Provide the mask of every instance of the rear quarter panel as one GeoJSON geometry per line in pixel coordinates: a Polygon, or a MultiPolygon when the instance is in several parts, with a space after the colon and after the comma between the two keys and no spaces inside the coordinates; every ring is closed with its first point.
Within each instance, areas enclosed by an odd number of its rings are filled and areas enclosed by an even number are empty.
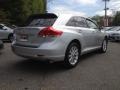
{"type": "Polygon", "coordinates": [[[53,28],[55,28],[55,29],[63,31],[62,37],[61,35],[60,38],[58,38],[57,42],[61,44],[59,45],[62,45],[62,49],[64,50],[61,50],[65,52],[63,53],[65,53],[68,46],[73,40],[78,40],[79,41],[81,45],[81,49],[83,49],[85,45],[85,40],[83,38],[82,34],[77,32],[78,31],[71,30],[64,26],[58,26],[53,28]]]}

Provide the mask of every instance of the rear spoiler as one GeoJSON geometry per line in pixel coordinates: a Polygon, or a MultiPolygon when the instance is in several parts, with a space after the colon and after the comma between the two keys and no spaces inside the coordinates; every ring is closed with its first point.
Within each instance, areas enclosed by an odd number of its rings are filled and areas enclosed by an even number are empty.
{"type": "Polygon", "coordinates": [[[56,15],[52,13],[48,13],[44,14],[34,14],[28,17],[30,18],[27,19],[34,18],[32,19],[37,18],[57,18],[57,15],[56,15]]]}

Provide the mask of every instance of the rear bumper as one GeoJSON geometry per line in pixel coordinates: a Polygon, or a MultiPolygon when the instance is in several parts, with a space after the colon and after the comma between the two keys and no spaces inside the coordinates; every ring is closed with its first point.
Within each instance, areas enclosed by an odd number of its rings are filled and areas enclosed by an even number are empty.
{"type": "Polygon", "coordinates": [[[12,50],[16,55],[21,56],[27,58],[31,58],[43,60],[45,59],[49,60],[58,61],[64,60],[64,55],[60,54],[62,52],[58,50],[48,49],[33,48],[29,47],[18,46],[13,44],[12,46],[12,50]]]}

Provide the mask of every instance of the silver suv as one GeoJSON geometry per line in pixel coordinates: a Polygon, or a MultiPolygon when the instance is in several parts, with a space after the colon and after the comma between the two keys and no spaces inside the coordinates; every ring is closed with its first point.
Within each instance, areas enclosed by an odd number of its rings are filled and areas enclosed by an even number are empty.
{"type": "Polygon", "coordinates": [[[50,60],[59,61],[63,60],[66,66],[69,67],[73,67],[77,65],[79,60],[80,60],[80,56],[86,53],[90,52],[94,50],[98,50],[101,52],[105,53],[107,49],[107,36],[99,30],[99,28],[96,23],[95,23],[91,20],[87,18],[82,17],[78,15],[64,14],[58,15],[58,16],[54,14],[43,14],[39,15],[34,15],[29,18],[25,27],[20,27],[14,30],[15,35],[15,39],[12,44],[12,49],[14,53],[20,56],[27,58],[32,58],[45,60],[50,60]]]}

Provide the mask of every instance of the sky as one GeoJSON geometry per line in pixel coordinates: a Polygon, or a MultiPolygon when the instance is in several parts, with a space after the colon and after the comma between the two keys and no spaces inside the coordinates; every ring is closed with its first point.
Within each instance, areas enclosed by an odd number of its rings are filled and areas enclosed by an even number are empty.
{"type": "MultiPolygon", "coordinates": [[[[48,11],[48,12],[59,13],[70,13],[74,14],[73,13],[82,15],[83,16],[87,16],[89,17],[97,15],[103,16],[104,14],[104,2],[101,0],[50,0],[52,1],[48,2],[48,7],[47,5],[48,11]]],[[[107,4],[108,9],[109,7],[108,14],[109,16],[113,15],[115,12],[116,11],[120,11],[120,0],[110,0],[107,4]]]]}

